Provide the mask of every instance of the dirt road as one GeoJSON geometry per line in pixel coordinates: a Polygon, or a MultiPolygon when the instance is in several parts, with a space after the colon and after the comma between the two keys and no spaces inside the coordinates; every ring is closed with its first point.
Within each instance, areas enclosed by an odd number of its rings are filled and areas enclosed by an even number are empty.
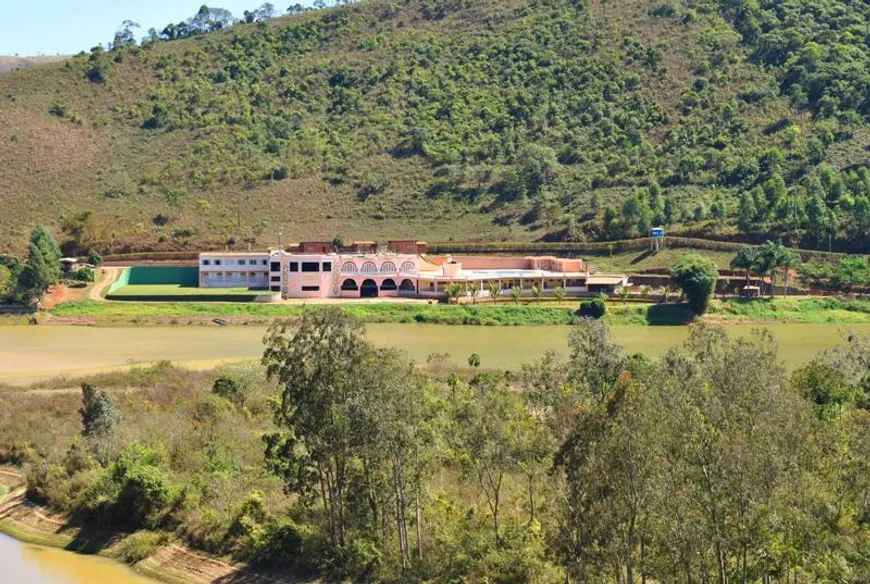
{"type": "Polygon", "coordinates": [[[102,275],[101,280],[92,286],[88,293],[88,298],[92,300],[101,301],[105,300],[103,296],[103,291],[116,281],[124,267],[101,267],[102,275]]]}

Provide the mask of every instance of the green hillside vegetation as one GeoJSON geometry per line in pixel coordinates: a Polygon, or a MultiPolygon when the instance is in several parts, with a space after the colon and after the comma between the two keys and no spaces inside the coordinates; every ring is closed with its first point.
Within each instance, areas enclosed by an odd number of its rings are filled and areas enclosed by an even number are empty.
{"type": "MultiPolygon", "coordinates": [[[[571,0],[371,0],[361,3],[269,19],[180,40],[160,40],[155,30],[143,45],[120,43],[110,52],[99,47],[65,62],[0,76],[0,198],[4,205],[0,246],[14,250],[33,223],[42,220],[63,229],[74,248],[110,251],[276,243],[279,226],[287,238],[416,236],[432,240],[465,239],[524,240],[543,239],[602,240],[637,236],[658,223],[685,234],[757,240],[781,238],[787,245],[864,252],[870,223],[870,172],[867,167],[870,64],[867,4],[826,1],[687,0],[683,2],[571,0]]],[[[163,37],[180,36],[168,26],[163,37]]]]}

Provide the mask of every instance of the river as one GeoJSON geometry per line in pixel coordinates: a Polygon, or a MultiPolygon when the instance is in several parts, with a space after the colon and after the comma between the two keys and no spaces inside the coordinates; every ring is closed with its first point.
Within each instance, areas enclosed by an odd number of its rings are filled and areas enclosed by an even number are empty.
{"type": "MultiPolygon", "coordinates": [[[[265,328],[257,326],[220,327],[214,326],[130,327],[108,328],[61,326],[0,326],[0,382],[21,384],[61,375],[80,375],[166,359],[193,368],[209,368],[220,362],[260,357],[265,328]]],[[[527,326],[509,327],[453,326],[414,324],[370,324],[367,335],[375,344],[400,348],[421,363],[432,353],[449,353],[456,363],[463,363],[470,353],[479,353],[484,367],[501,369],[515,368],[542,355],[549,349],[565,353],[570,326],[527,326]]],[[[781,358],[790,369],[805,363],[820,351],[838,344],[844,329],[870,335],[870,325],[792,324],[765,325],[779,342],[781,358]]],[[[612,330],[614,338],[630,352],[640,352],[655,357],[684,342],[688,333],[687,327],[614,326],[612,330]]],[[[758,326],[727,326],[730,335],[748,335],[758,326]]]]}
{"type": "Polygon", "coordinates": [[[12,584],[154,584],[154,581],[140,576],[122,564],[101,557],[80,555],[72,552],[23,543],[0,533],[0,567],[2,571],[1,582],[12,584]]]}

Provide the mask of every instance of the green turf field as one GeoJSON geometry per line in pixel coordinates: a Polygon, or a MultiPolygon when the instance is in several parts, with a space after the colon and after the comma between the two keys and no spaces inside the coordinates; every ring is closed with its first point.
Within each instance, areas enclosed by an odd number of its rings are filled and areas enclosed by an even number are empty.
{"type": "Polygon", "coordinates": [[[173,284],[129,284],[112,292],[111,296],[115,297],[132,296],[152,296],[156,297],[167,296],[246,296],[269,294],[268,290],[264,288],[235,287],[227,288],[203,288],[173,284]]]}

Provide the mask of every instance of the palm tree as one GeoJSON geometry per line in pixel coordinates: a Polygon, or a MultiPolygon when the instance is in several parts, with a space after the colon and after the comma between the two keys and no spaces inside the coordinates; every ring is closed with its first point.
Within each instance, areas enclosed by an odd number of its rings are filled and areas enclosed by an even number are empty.
{"type": "Polygon", "coordinates": [[[753,269],[757,266],[759,253],[757,248],[747,246],[740,249],[730,263],[731,270],[744,270],[745,274],[745,286],[749,286],[753,269]]]}
{"type": "Polygon", "coordinates": [[[510,290],[512,298],[514,299],[516,304],[518,304],[519,300],[522,296],[523,292],[519,285],[513,285],[510,290]]]}
{"type": "Polygon", "coordinates": [[[799,253],[790,250],[786,250],[781,259],[780,267],[783,268],[784,274],[784,295],[787,299],[790,271],[800,266],[801,260],[799,253]]]}
{"type": "Polygon", "coordinates": [[[498,297],[501,291],[500,283],[497,281],[490,281],[488,284],[488,289],[490,296],[492,299],[493,303],[497,302],[498,297]]]}
{"type": "Polygon", "coordinates": [[[557,300],[560,306],[566,294],[565,288],[561,286],[559,286],[554,289],[553,293],[557,300]]]}
{"type": "Polygon", "coordinates": [[[472,298],[472,303],[476,305],[476,297],[480,294],[481,286],[479,282],[474,282],[469,285],[469,293],[472,298]]]}
{"type": "Polygon", "coordinates": [[[758,250],[756,268],[759,273],[770,273],[771,282],[770,295],[771,299],[775,299],[775,293],[777,269],[784,263],[788,250],[780,243],[775,243],[768,240],[758,250]]]}
{"type": "Polygon", "coordinates": [[[543,293],[543,289],[537,285],[533,285],[532,288],[532,293],[536,300],[540,302],[541,297],[543,293]]]}
{"type": "Polygon", "coordinates": [[[457,283],[453,283],[449,285],[447,292],[449,299],[454,303],[456,303],[463,292],[463,288],[461,284],[457,283]]]}
{"type": "Polygon", "coordinates": [[[625,287],[621,287],[619,291],[617,293],[618,295],[622,300],[624,306],[627,302],[628,297],[629,299],[630,292],[628,288],[628,287],[623,286],[625,287]]]}
{"type": "Polygon", "coordinates": [[[652,290],[650,286],[648,285],[642,285],[639,290],[640,292],[641,297],[644,301],[648,300],[648,299],[651,294],[652,290]]]}

